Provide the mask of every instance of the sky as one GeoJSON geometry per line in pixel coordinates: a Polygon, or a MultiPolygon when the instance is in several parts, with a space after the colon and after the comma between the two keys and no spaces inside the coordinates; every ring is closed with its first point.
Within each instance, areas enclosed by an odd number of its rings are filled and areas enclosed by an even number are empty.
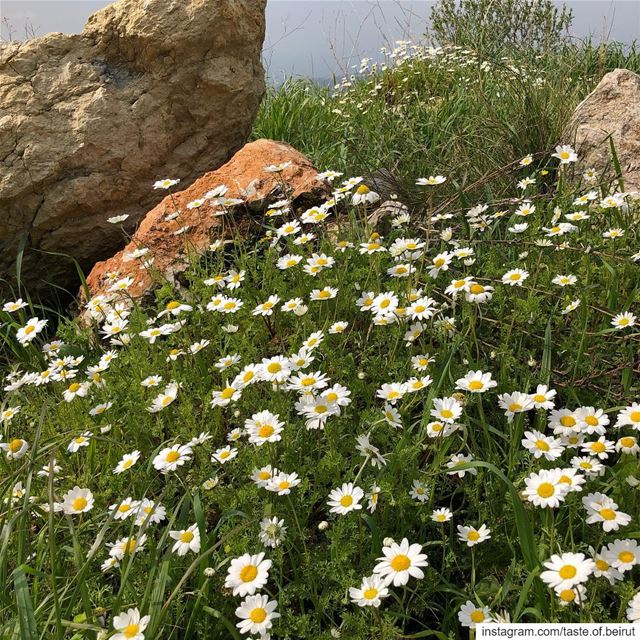
{"type": "MultiPolygon", "coordinates": [[[[399,39],[419,39],[424,32],[433,0],[267,0],[267,32],[264,51],[265,66],[272,81],[279,82],[286,76],[293,75],[324,79],[345,74],[364,57],[378,58],[381,46],[391,44],[399,39]]],[[[110,0],[0,0],[1,36],[8,39],[7,22],[14,28],[13,39],[24,39],[25,33],[39,35],[54,31],[69,33],[80,32],[86,19],[91,13],[108,4],[110,0]]],[[[575,12],[573,34],[579,37],[592,36],[629,42],[640,35],[640,0],[570,0],[565,3],[575,12]]]]}

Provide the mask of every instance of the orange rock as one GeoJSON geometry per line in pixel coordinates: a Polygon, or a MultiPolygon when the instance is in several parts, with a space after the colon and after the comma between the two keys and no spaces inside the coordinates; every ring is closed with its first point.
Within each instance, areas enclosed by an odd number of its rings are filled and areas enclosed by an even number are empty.
{"type": "Polygon", "coordinates": [[[268,204],[284,197],[283,185],[294,207],[307,208],[324,200],[331,192],[330,185],[317,179],[318,171],[308,159],[288,144],[262,139],[246,145],[226,164],[214,171],[205,174],[184,191],[170,194],[147,214],[125,248],[106,261],[96,263],[87,279],[91,296],[106,295],[111,284],[106,275],[116,272],[120,278],[130,276],[134,282],[127,290],[127,298],[141,299],[164,281],[175,283],[177,276],[186,270],[193,255],[203,255],[215,239],[228,239],[238,232],[248,232],[254,219],[256,225],[264,222],[263,212],[268,204]],[[207,202],[199,208],[188,209],[187,205],[222,184],[228,188],[226,198],[242,198],[243,204],[234,206],[225,216],[214,215],[221,210],[207,202]],[[149,249],[144,258],[153,260],[150,270],[142,267],[141,260],[129,257],[135,249],[149,249]],[[291,163],[280,173],[265,172],[265,166],[291,163]]]}

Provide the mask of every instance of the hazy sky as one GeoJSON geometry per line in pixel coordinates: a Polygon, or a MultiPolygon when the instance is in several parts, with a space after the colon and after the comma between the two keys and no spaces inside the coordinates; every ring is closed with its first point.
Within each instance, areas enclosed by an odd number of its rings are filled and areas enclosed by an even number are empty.
{"type": "MultiPolygon", "coordinates": [[[[376,57],[381,46],[399,39],[417,39],[424,32],[430,8],[435,0],[268,0],[267,13],[267,33],[264,56],[269,75],[276,81],[289,74],[326,78],[333,74],[340,75],[363,57],[376,57]]],[[[87,17],[96,10],[108,4],[110,0],[0,0],[0,16],[15,28],[14,39],[24,39],[25,25],[30,25],[38,36],[54,31],[70,33],[81,31],[87,17]]],[[[565,3],[575,11],[573,33],[580,37],[591,35],[628,42],[640,36],[640,0],[571,0],[565,3]]],[[[6,25],[2,24],[2,36],[6,39],[8,35],[6,25]]]]}

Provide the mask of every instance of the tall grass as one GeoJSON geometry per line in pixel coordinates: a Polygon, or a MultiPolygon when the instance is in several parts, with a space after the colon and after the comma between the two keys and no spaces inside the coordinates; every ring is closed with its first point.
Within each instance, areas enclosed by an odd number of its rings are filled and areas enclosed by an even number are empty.
{"type": "MultiPolygon", "coordinates": [[[[381,169],[391,173],[399,184],[390,184],[388,190],[410,190],[403,177],[439,173],[457,175],[442,193],[448,195],[530,153],[548,149],[558,143],[575,107],[608,71],[620,67],[640,71],[640,53],[635,44],[627,47],[616,43],[599,45],[586,41],[565,44],[561,49],[536,56],[535,51],[518,59],[485,57],[472,51],[449,47],[437,53],[402,46],[391,54],[374,74],[371,67],[329,89],[302,81],[290,81],[270,90],[263,103],[252,136],[284,140],[311,157],[319,167],[370,175],[381,169]]],[[[507,195],[510,179],[493,182],[491,194],[475,193],[470,197],[507,195]]]]}

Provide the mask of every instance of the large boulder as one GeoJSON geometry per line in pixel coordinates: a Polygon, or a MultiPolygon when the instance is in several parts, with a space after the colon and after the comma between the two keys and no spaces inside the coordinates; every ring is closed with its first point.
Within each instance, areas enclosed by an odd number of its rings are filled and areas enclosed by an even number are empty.
{"type": "Polygon", "coordinates": [[[617,69],[605,75],[597,86],[577,107],[568,127],[568,132],[564,139],[569,140],[574,139],[580,162],[580,168],[584,169],[592,167],[611,178],[615,176],[615,167],[613,162],[609,137],[613,140],[623,176],[626,191],[640,191],[640,76],[626,69],[617,69]]]}
{"type": "Polygon", "coordinates": [[[180,288],[182,275],[197,256],[207,253],[213,242],[232,239],[237,234],[263,236],[267,228],[282,225],[282,218],[265,216],[271,203],[287,198],[292,209],[297,212],[320,204],[332,195],[329,183],[318,178],[318,172],[309,159],[288,144],[262,139],[247,144],[223,166],[202,176],[187,189],[169,194],[145,216],[138,229],[124,248],[107,260],[96,264],[86,279],[89,291],[83,291],[82,296],[102,296],[128,304],[135,300],[143,301],[165,282],[180,288]],[[121,280],[127,280],[126,290],[119,290],[121,280]],[[283,168],[278,172],[268,171],[268,167],[283,168]]]}
{"type": "Polygon", "coordinates": [[[84,270],[122,246],[122,232],[106,219],[128,213],[127,230],[131,230],[145,212],[167,194],[150,186],[160,178],[181,178],[181,186],[188,186],[197,176],[224,163],[247,139],[265,88],[261,51],[264,36],[266,0],[119,0],[90,17],[81,35],[50,34],[34,40],[0,46],[0,278],[10,278],[15,272],[16,255],[25,246],[21,276],[30,290],[42,289],[46,280],[70,288],[77,274],[71,260],[43,252],[65,253],[75,258],[84,270]]]}

